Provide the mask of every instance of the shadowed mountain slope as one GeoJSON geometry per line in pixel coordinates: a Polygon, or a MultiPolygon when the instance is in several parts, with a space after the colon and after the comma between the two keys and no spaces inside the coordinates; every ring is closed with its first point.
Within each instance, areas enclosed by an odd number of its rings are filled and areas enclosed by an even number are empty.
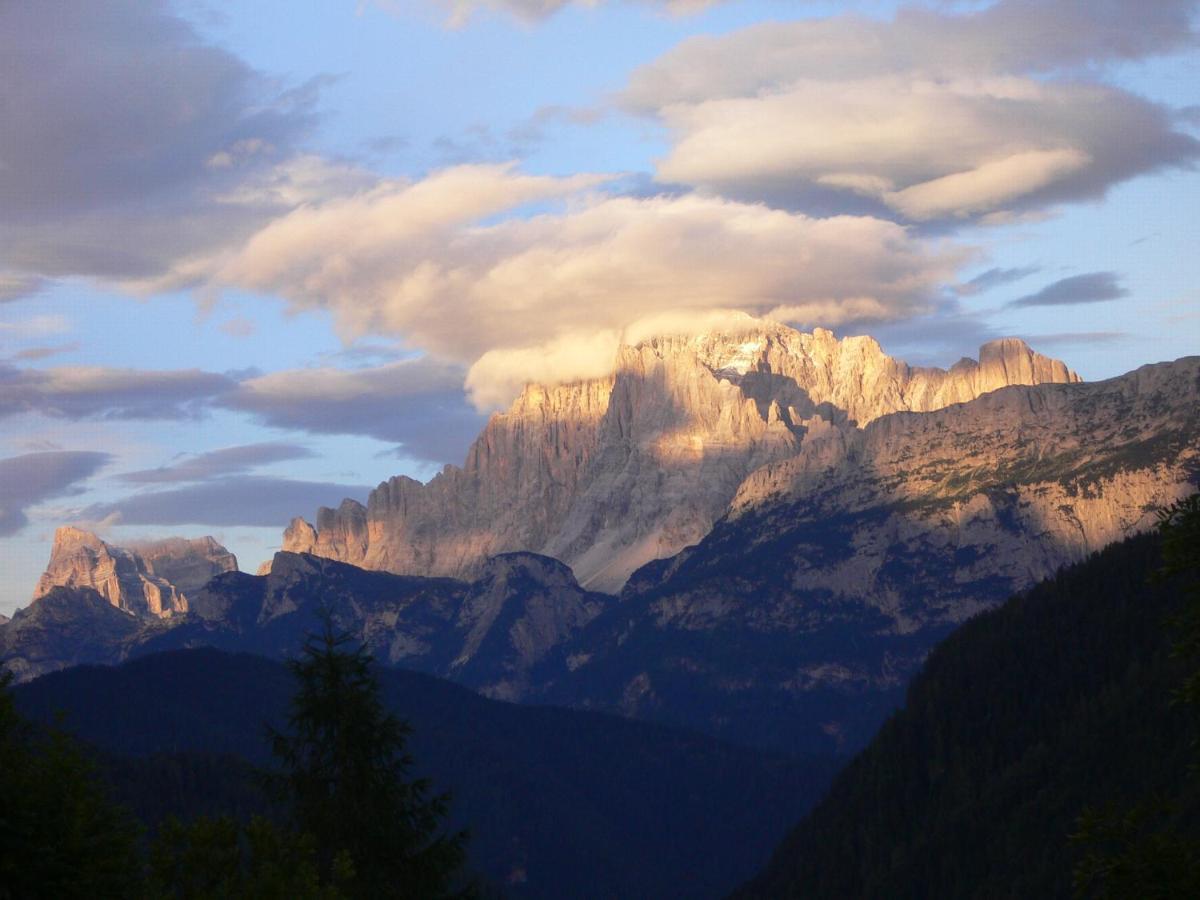
{"type": "Polygon", "coordinates": [[[1067,841],[1085,807],[1113,803],[1125,809],[1154,794],[1176,802],[1175,820],[1200,838],[1200,792],[1186,774],[1194,758],[1188,716],[1170,697],[1182,681],[1182,661],[1171,656],[1169,618],[1182,607],[1180,583],[1151,580],[1160,563],[1158,535],[1143,535],[1116,545],[967,623],[934,650],[909,689],[906,704],[838,777],[827,798],[783,841],[768,867],[736,896],[748,898],[1070,897],[1072,869],[1082,852],[1067,841]]]}
{"type": "MultiPolygon", "coordinates": [[[[517,897],[718,897],[762,864],[788,824],[815,800],[833,772],[830,761],[793,759],[733,747],[698,735],[597,714],[543,707],[522,707],[490,700],[447,682],[410,672],[382,669],[379,673],[387,706],[414,726],[409,746],[420,772],[453,794],[451,825],[470,827],[472,866],[517,897]]],[[[23,714],[49,723],[61,712],[65,728],[101,750],[131,759],[123,768],[127,780],[140,758],[156,784],[163,783],[162,754],[190,753],[191,803],[208,780],[216,794],[239,795],[221,775],[222,757],[236,778],[246,777],[238,759],[260,764],[270,762],[264,724],[281,724],[294,685],[284,665],[256,657],[204,649],[151,655],[114,668],[83,667],[50,674],[15,690],[23,714]]]]}

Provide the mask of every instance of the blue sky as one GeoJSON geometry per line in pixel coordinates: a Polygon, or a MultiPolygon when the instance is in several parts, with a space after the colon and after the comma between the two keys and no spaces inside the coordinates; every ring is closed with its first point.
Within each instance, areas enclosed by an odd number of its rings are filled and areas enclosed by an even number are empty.
{"type": "Polygon", "coordinates": [[[214,534],[251,570],[276,549],[285,521],[401,473],[423,478],[460,459],[471,436],[525,379],[566,379],[602,373],[621,330],[643,315],[725,307],[879,338],[887,350],[914,363],[948,365],[994,336],[1018,335],[1094,380],[1199,351],[1200,56],[1196,47],[1196,4],[1009,0],[996,3],[719,3],[420,2],[55,2],[0,10],[0,588],[0,614],[26,603],[59,523],[84,522],[116,543],[152,536],[214,534]]]}

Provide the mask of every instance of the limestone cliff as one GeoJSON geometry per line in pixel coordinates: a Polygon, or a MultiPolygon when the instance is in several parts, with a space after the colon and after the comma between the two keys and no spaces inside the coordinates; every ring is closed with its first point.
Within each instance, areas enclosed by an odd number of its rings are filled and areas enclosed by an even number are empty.
{"type": "Polygon", "coordinates": [[[35,602],[57,587],[93,589],[112,606],[140,617],[167,617],[187,611],[187,594],[196,591],[215,575],[237,569],[236,558],[211,537],[189,540],[175,538],[123,548],[108,544],[92,533],[70,526],[57,529],[49,563],[35,590],[35,602]]]}
{"type": "Polygon", "coordinates": [[[833,426],[813,434],[795,457],[759,469],[742,483],[731,505],[731,518],[758,516],[773,507],[789,508],[799,521],[840,520],[874,510],[849,539],[854,553],[835,563],[798,561],[790,579],[794,588],[823,589],[872,599],[904,628],[942,616],[957,622],[979,610],[988,598],[971,603],[942,591],[943,603],[932,596],[910,615],[896,592],[882,587],[881,573],[889,560],[906,553],[923,560],[949,549],[959,556],[954,578],[965,584],[980,578],[1003,579],[1014,590],[1053,574],[1058,568],[1154,524],[1155,510],[1195,491],[1200,468],[1200,356],[1142,368],[1121,377],[1091,384],[1046,384],[998,391],[968,403],[921,415],[900,413],[882,418],[859,430],[833,426]]]}
{"type": "Polygon", "coordinates": [[[959,623],[1106,545],[1154,525],[1156,510],[1198,490],[1200,479],[1200,356],[1144,368],[1105,382],[1010,387],[936,412],[883,415],[862,429],[834,424],[810,427],[799,454],[756,470],[740,487],[730,510],[698,544],[634,572],[620,600],[563,648],[560,673],[545,680],[547,702],[586,704],[768,746],[853,749],[869,738],[932,646],[959,623]]]}
{"type": "Polygon", "coordinates": [[[1079,381],[1064,364],[1036,353],[1016,339],[986,343],[977,362],[963,359],[949,370],[911,367],[886,355],[871,337],[836,338],[826,329],[805,334],[785,326],[747,318],[741,328],[701,335],[666,335],[620,346],[612,377],[550,387],[530,384],[505,414],[495,414],[470,450],[463,468],[448,466],[426,485],[405,477],[394,478],[373,490],[366,507],[348,499],[337,509],[319,509],[315,526],[296,518],[284,534],[283,550],[320,555],[369,568],[401,573],[474,577],[487,556],[523,549],[563,559],[589,588],[615,590],[645,561],[672,555],[705,536],[747,476],[761,467],[796,455],[809,428],[829,422],[859,426],[899,410],[926,411],[969,400],[1006,385],[1079,381]]]}

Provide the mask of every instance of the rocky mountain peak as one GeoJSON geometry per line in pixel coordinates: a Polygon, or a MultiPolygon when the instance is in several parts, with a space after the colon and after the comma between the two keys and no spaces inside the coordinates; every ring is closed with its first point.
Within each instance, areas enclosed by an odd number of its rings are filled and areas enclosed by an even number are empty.
{"type": "Polygon", "coordinates": [[[937,410],[1009,385],[1079,380],[1062,362],[1039,355],[1018,339],[985,343],[978,361],[963,361],[948,370],[912,367],[887,355],[875,339],[864,336],[839,338],[824,328],[805,334],[780,323],[742,316],[711,331],[629,334],[616,353],[613,375],[559,385],[528,385],[507,411],[493,416],[469,451],[463,468],[448,466],[427,485],[399,476],[373,490],[366,506],[350,501],[318,512],[316,527],[295,519],[286,533],[283,548],[397,573],[475,578],[487,558],[511,551],[531,551],[564,560],[586,588],[616,592],[635,568],[699,541],[726,510],[742,482],[758,468],[797,456],[811,431],[823,433],[829,424],[861,427],[893,412],[937,410]]]}
{"type": "Polygon", "coordinates": [[[37,602],[58,587],[91,589],[113,606],[140,617],[166,617],[187,611],[187,593],[196,591],[215,575],[237,569],[236,558],[211,537],[190,540],[174,538],[124,548],[109,544],[91,532],[71,526],[57,528],[49,564],[37,584],[33,599],[37,602]]]}

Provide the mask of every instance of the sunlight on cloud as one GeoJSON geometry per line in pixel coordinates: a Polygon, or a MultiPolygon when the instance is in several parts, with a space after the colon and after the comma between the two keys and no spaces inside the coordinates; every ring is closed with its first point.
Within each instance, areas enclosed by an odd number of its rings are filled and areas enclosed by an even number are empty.
{"type": "Polygon", "coordinates": [[[1200,154],[1200,143],[1177,127],[1172,111],[1102,82],[1089,70],[1080,77],[1070,68],[1171,51],[1190,40],[1186,4],[1166,3],[1145,14],[1131,5],[1094,10],[1074,3],[1023,4],[1008,1],[967,15],[903,9],[891,23],[850,16],[783,23],[762,23],[720,37],[696,36],[633,73],[620,101],[630,111],[652,117],[667,126],[674,143],[657,168],[658,179],[795,209],[834,208],[897,212],[913,221],[986,216],[1099,196],[1115,183],[1161,167],[1187,165],[1200,154]],[[1067,69],[1073,77],[1044,77],[1067,69]]]}
{"type": "Polygon", "coordinates": [[[483,372],[499,377],[521,363],[544,375],[567,367],[590,373],[599,369],[612,333],[658,311],[728,309],[759,313],[781,307],[820,303],[834,325],[868,313],[875,319],[920,313],[967,255],[966,250],[922,241],[898,225],[878,218],[845,216],[822,219],[702,195],[610,198],[590,191],[600,176],[559,179],[524,176],[509,166],[470,166],[441,171],[418,183],[382,186],[354,197],[304,207],[268,226],[222,267],[214,283],[283,295],[298,308],[331,308],[345,336],[386,331],[439,358],[478,365],[471,382],[476,401],[491,406],[498,397],[483,387],[483,372]],[[521,216],[522,205],[550,198],[566,202],[560,210],[521,216]]]}

